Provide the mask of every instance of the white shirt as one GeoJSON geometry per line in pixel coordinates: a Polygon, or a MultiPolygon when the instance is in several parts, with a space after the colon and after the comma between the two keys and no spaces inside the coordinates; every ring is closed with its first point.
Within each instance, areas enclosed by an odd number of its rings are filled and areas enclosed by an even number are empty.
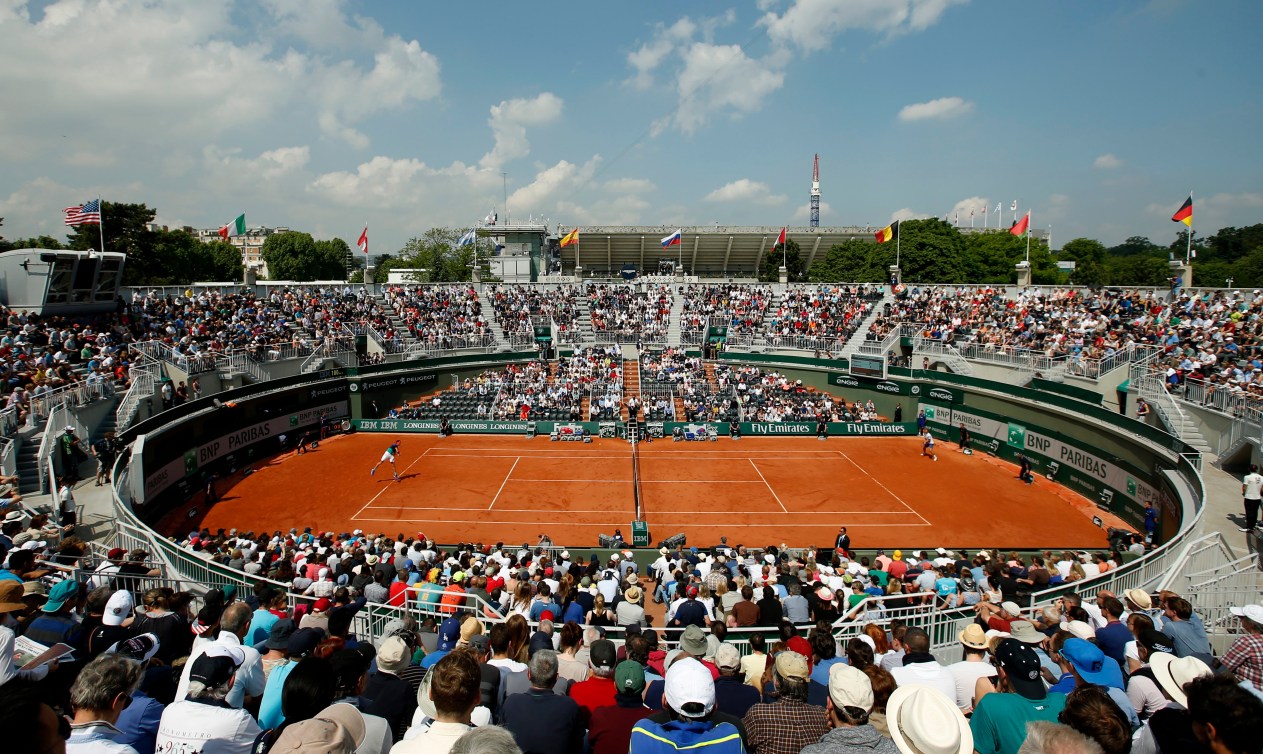
{"type": "Polygon", "coordinates": [[[156,751],[176,751],[189,754],[250,754],[255,739],[261,731],[253,717],[245,710],[204,704],[185,700],[174,702],[163,711],[156,740],[156,751]]]}
{"type": "Polygon", "coordinates": [[[898,686],[913,684],[925,685],[940,690],[948,699],[957,700],[957,683],[952,672],[942,665],[936,662],[916,663],[889,668],[898,686]]]}
{"type": "Polygon", "coordinates": [[[954,698],[962,713],[970,713],[973,708],[973,700],[977,679],[983,677],[991,677],[996,675],[996,669],[987,661],[974,662],[968,661],[961,661],[946,667],[955,680],[956,693],[954,698]]]}
{"type": "Polygon", "coordinates": [[[1245,475],[1243,479],[1244,492],[1243,497],[1247,499],[1257,500],[1263,497],[1263,475],[1256,472],[1245,475]]]}
{"type": "Polygon", "coordinates": [[[451,723],[435,721],[422,733],[412,738],[404,740],[394,745],[391,749],[391,754],[448,754],[458,739],[470,730],[470,726],[460,723],[451,723]]]}
{"type": "Polygon", "coordinates": [[[175,700],[184,700],[188,693],[189,677],[195,660],[202,655],[210,644],[216,643],[239,647],[245,656],[245,660],[237,670],[233,684],[225,700],[230,706],[240,709],[244,703],[244,697],[248,694],[254,697],[262,696],[266,681],[263,671],[259,652],[251,646],[241,644],[240,639],[233,633],[221,630],[218,638],[211,642],[205,642],[198,646],[194,646],[182,672],[175,696],[175,700]]]}

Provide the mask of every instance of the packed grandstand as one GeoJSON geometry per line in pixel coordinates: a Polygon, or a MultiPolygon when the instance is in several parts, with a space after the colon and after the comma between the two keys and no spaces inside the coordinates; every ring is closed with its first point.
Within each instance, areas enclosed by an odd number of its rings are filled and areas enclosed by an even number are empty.
{"type": "MultiPolygon", "coordinates": [[[[200,287],[130,291],[112,313],[75,319],[5,310],[3,433],[39,450],[26,464],[15,439],[5,440],[0,608],[0,709],[16,751],[37,751],[45,729],[63,728],[73,751],[635,752],[667,750],[655,735],[694,728],[730,734],[709,749],[763,753],[866,751],[1037,751],[1200,751],[1210,725],[1239,752],[1263,741],[1263,617],[1255,576],[1234,571],[1229,605],[1220,569],[1230,550],[1186,547],[1204,501],[1182,412],[1206,409],[1234,424],[1259,423],[1262,390],[1258,291],[911,286],[900,294],[875,285],[607,284],[200,287]],[[421,531],[324,530],[296,504],[287,530],[187,527],[169,539],[155,534],[135,493],[152,480],[134,480],[144,438],[234,403],[267,402],[275,391],[360,369],[382,380],[438,357],[469,356],[477,366],[410,392],[401,378],[398,401],[362,404],[372,418],[640,425],[698,422],[721,426],[901,422],[880,394],[802,384],[800,365],[829,369],[860,353],[911,365],[888,371],[952,389],[961,365],[1004,370],[1032,385],[1128,378],[1145,402],[1130,408],[1126,433],[1180,449],[1163,498],[1184,517],[1150,527],[1147,509],[1100,548],[1012,551],[1005,541],[986,548],[856,541],[843,527],[831,542],[787,542],[773,531],[717,527],[709,541],[635,543],[619,531],[601,547],[542,535],[529,541],[435,542],[421,531]],[[105,524],[78,515],[90,497],[111,510],[105,524]]],[[[192,473],[167,493],[209,508],[226,490],[192,473]]],[[[1068,410],[1095,418],[1108,411],[1083,402],[1068,410]]],[[[324,413],[306,434],[325,441],[324,413]]]]}

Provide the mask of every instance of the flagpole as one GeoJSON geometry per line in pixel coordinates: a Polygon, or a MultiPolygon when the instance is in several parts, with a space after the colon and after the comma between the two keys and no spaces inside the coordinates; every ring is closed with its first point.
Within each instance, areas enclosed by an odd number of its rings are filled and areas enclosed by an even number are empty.
{"type": "Polygon", "coordinates": [[[99,221],[98,225],[99,229],[100,245],[101,246],[100,251],[103,257],[105,252],[104,243],[103,224],[104,226],[104,213],[100,195],[98,193],[98,201],[99,221]]]}
{"type": "Polygon", "coordinates": [[[900,251],[901,235],[900,228],[897,223],[895,227],[896,243],[896,267],[899,267],[900,263],[900,251]]]}
{"type": "MultiPolygon", "coordinates": [[[[1191,239],[1193,230],[1192,221],[1194,216],[1190,213],[1190,220],[1186,240],[1186,251],[1185,264],[1186,268],[1190,264],[1191,250],[1191,239]]],[[[1193,194],[1192,190],[1190,190],[1189,198],[1191,204],[1193,194]]]]}
{"type": "Polygon", "coordinates": [[[1031,233],[1031,228],[1030,223],[1032,219],[1032,214],[1028,209],[1027,217],[1026,240],[1026,263],[1029,270],[1030,239],[1031,233]]]}

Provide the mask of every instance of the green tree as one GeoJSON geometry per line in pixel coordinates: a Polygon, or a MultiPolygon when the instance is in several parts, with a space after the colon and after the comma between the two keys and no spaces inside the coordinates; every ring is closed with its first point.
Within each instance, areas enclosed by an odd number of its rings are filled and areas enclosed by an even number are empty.
{"type": "MultiPolygon", "coordinates": [[[[339,279],[346,279],[348,268],[353,260],[350,247],[345,240],[336,237],[331,239],[316,241],[317,253],[318,257],[323,260],[330,260],[337,259],[341,270],[334,278],[339,279]]],[[[317,278],[321,279],[331,279],[329,278],[317,278]]]]}
{"type": "Polygon", "coordinates": [[[419,237],[411,238],[399,252],[399,263],[392,268],[424,269],[429,280],[433,282],[450,282],[467,281],[472,278],[472,266],[476,245],[480,263],[489,253],[487,238],[478,238],[472,246],[457,247],[457,241],[465,232],[459,229],[443,228],[432,228],[419,237]]]}
{"type": "Polygon", "coordinates": [[[1077,238],[1065,243],[1060,253],[1060,259],[1084,262],[1103,263],[1106,253],[1104,245],[1097,241],[1085,238],[1077,238]]]}
{"type": "Polygon", "coordinates": [[[808,280],[817,283],[877,283],[884,282],[886,277],[886,266],[894,261],[894,252],[885,248],[889,243],[881,245],[871,242],[858,239],[849,239],[829,248],[822,257],[818,257],[808,271],[808,280]]]}
{"type": "Polygon", "coordinates": [[[965,249],[963,260],[966,280],[970,282],[1000,284],[1007,283],[1015,279],[1015,264],[1025,258],[1025,239],[1017,237],[1004,230],[998,230],[964,235],[965,249]]]}
{"type": "Polygon", "coordinates": [[[262,249],[262,257],[267,265],[269,278],[273,280],[292,280],[302,282],[317,280],[345,280],[345,259],[334,244],[318,245],[309,233],[288,231],[271,235],[265,239],[262,249]]]}
{"type": "Polygon", "coordinates": [[[1117,256],[1158,255],[1166,256],[1165,251],[1146,237],[1134,236],[1128,238],[1122,243],[1107,250],[1107,255],[1112,257],[1117,256]]]}
{"type": "MultiPolygon", "coordinates": [[[[900,222],[898,229],[900,262],[904,282],[929,283],[948,284],[965,282],[964,238],[957,228],[944,221],[935,218],[924,220],[908,220],[900,222]]],[[[889,241],[882,246],[890,246],[889,241]]]]}
{"type": "Polygon", "coordinates": [[[761,262],[758,276],[760,281],[769,282],[775,282],[779,280],[779,270],[783,262],[787,269],[787,274],[789,282],[799,282],[806,279],[800,248],[797,242],[789,238],[784,245],[784,249],[777,245],[766,252],[761,262]]]}
{"type": "Polygon", "coordinates": [[[1155,286],[1166,285],[1170,274],[1165,251],[1155,245],[1154,250],[1143,254],[1131,254],[1123,256],[1107,256],[1105,264],[1109,284],[1116,285],[1155,286]]]}
{"type": "Polygon", "coordinates": [[[1204,250],[1199,252],[1198,261],[1222,260],[1231,263],[1242,259],[1263,247],[1263,223],[1242,228],[1230,227],[1223,228],[1205,240],[1204,250]]]}
{"type": "Polygon", "coordinates": [[[51,236],[41,235],[42,236],[22,239],[8,240],[0,239],[0,252],[9,251],[17,249],[32,248],[36,248],[58,250],[65,248],[59,240],[51,236]]]}

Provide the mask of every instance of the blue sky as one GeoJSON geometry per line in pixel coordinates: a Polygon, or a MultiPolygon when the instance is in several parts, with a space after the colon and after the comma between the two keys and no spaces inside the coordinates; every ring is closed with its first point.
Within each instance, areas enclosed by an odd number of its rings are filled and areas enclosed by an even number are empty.
{"type": "Polygon", "coordinates": [[[1141,0],[1010,3],[1002,0],[750,0],[738,3],[449,3],[286,0],[187,3],[180,0],[0,0],[0,209],[5,237],[62,232],[60,209],[91,198],[149,203],[163,224],[214,228],[244,211],[250,225],[286,226],[353,241],[367,220],[373,253],[390,252],[431,226],[470,226],[494,207],[518,220],[547,218],[552,225],[806,225],[812,155],[820,153],[824,225],[883,225],[894,218],[977,213],[1017,199],[1039,229],[1052,225],[1055,245],[1085,235],[1112,245],[1133,234],[1167,245],[1179,227],[1168,218],[1193,188],[1198,232],[1263,221],[1261,63],[1253,37],[1263,25],[1263,3],[1242,1],[1141,0]]]}

